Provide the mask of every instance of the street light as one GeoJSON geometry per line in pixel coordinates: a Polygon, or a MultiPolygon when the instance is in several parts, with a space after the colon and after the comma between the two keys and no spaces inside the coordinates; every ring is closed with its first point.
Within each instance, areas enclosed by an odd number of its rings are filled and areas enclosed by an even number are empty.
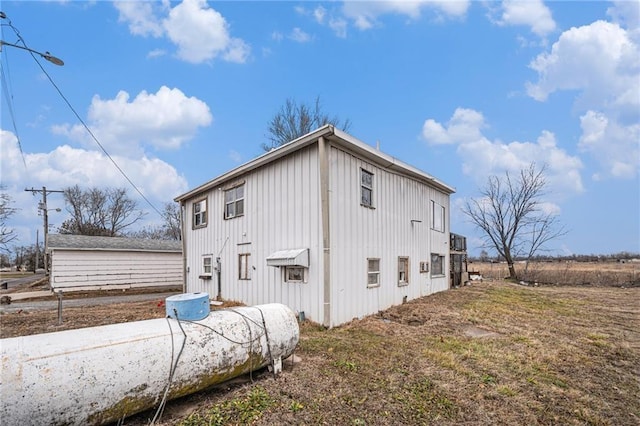
{"type": "Polygon", "coordinates": [[[2,46],[10,46],[14,47],[34,53],[39,55],[46,60],[54,64],[59,66],[63,66],[64,62],[60,59],[52,55],[48,52],[43,53],[26,47],[10,43],[0,40],[0,53],[2,50],[2,46]]]}

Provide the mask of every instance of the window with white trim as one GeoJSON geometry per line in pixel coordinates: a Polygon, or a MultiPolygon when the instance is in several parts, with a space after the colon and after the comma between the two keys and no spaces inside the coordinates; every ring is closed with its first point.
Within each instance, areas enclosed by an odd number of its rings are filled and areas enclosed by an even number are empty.
{"type": "Polygon", "coordinates": [[[431,203],[431,228],[436,231],[443,232],[445,231],[445,209],[443,206],[432,200],[431,203]]]}
{"type": "Polygon", "coordinates": [[[436,253],[432,253],[431,256],[431,275],[434,276],[443,276],[444,274],[444,256],[436,253]]]}
{"type": "Polygon", "coordinates": [[[249,267],[250,254],[246,253],[243,253],[238,255],[239,273],[239,280],[250,280],[250,265],[249,267]]]}
{"type": "Polygon", "coordinates": [[[374,177],[373,173],[371,173],[363,169],[360,169],[361,179],[361,205],[363,206],[373,208],[373,183],[374,177]]]}
{"type": "Polygon", "coordinates": [[[409,257],[398,257],[398,286],[409,285],[409,257]]]}
{"type": "Polygon", "coordinates": [[[249,259],[251,258],[251,254],[247,253],[240,253],[238,256],[238,279],[243,280],[250,280],[251,276],[250,272],[251,268],[249,265],[249,259]]]}
{"type": "Polygon", "coordinates": [[[376,258],[367,258],[368,267],[367,271],[368,277],[367,287],[378,287],[380,284],[380,259],[376,258]]]}
{"type": "Polygon", "coordinates": [[[225,205],[224,218],[229,219],[240,216],[244,215],[244,184],[240,185],[225,191],[224,193],[225,201],[225,205]]]}
{"type": "Polygon", "coordinates": [[[213,267],[213,257],[210,255],[206,255],[202,257],[202,272],[200,276],[200,278],[206,279],[210,279],[212,277],[213,267]]]}
{"type": "Polygon", "coordinates": [[[196,201],[192,204],[193,216],[192,226],[195,230],[195,228],[207,227],[207,199],[205,198],[200,200],[196,201]]]}

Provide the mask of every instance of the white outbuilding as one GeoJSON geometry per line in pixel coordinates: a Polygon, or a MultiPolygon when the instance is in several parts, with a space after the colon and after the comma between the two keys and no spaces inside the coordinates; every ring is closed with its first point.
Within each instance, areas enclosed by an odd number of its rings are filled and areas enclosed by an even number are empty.
{"type": "Polygon", "coordinates": [[[47,249],[50,259],[50,284],[53,290],[60,291],[122,289],[145,287],[161,287],[166,286],[181,287],[183,283],[183,267],[181,242],[177,241],[114,237],[55,234],[49,234],[47,240],[47,249]]]}
{"type": "Polygon", "coordinates": [[[207,292],[212,296],[253,305],[275,302],[286,304],[302,317],[332,327],[376,312],[397,304],[449,288],[449,220],[450,196],[455,189],[440,180],[373,147],[330,125],[326,125],[302,137],[258,157],[176,198],[181,205],[186,292],[207,292]]]}

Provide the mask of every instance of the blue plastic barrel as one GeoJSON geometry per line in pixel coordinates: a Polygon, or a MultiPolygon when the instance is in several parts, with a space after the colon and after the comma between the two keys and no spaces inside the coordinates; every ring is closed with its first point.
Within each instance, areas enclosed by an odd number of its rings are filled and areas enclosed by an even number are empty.
{"type": "Polygon", "coordinates": [[[165,301],[166,305],[166,315],[168,317],[180,320],[188,320],[195,321],[204,319],[210,314],[210,302],[208,293],[184,293],[167,297],[165,301]]]}

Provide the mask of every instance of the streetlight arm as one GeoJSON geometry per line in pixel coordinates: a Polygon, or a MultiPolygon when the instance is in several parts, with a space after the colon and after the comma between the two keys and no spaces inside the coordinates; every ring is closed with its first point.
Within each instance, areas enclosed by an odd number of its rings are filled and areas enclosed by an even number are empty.
{"type": "Polygon", "coordinates": [[[63,66],[64,62],[60,59],[52,55],[47,52],[43,53],[26,47],[10,43],[0,40],[0,53],[4,45],[18,48],[24,50],[34,53],[39,55],[46,60],[54,64],[59,66],[63,66]]]}

